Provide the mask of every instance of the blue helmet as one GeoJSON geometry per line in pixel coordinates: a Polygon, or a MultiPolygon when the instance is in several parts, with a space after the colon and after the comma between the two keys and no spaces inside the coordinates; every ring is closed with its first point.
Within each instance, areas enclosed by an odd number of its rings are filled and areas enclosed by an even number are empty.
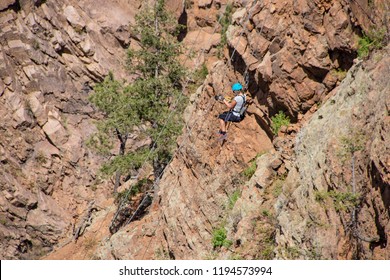
{"type": "Polygon", "coordinates": [[[243,86],[239,83],[235,83],[234,85],[233,83],[232,90],[234,91],[238,91],[243,89],[243,86]]]}

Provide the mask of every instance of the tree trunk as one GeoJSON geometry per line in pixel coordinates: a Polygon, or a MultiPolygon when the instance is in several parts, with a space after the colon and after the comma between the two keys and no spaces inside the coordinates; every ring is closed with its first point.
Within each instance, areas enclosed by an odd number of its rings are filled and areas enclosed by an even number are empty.
{"type": "Polygon", "coordinates": [[[114,194],[117,193],[117,190],[120,184],[121,172],[119,171],[117,171],[115,175],[114,191],[113,189],[114,194]]]}
{"type": "MultiPolygon", "coordinates": [[[[120,142],[119,155],[119,156],[123,156],[125,152],[127,137],[128,139],[128,134],[125,134],[124,136],[120,133],[118,129],[116,129],[117,136],[120,142]]],[[[117,190],[120,185],[120,183],[121,175],[122,175],[120,170],[118,170],[115,175],[114,191],[113,189],[114,194],[117,193],[117,190]]]]}

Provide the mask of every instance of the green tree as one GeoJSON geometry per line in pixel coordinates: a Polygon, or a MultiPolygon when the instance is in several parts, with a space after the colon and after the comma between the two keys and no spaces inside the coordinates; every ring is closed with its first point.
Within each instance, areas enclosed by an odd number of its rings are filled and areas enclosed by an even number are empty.
{"type": "Polygon", "coordinates": [[[128,70],[135,78],[131,83],[127,84],[114,80],[112,73],[101,83],[95,87],[95,92],[89,99],[97,108],[103,112],[105,118],[97,124],[98,132],[92,136],[89,142],[91,146],[108,155],[115,141],[119,141],[120,146],[118,154],[102,166],[102,173],[109,175],[116,173],[114,191],[115,192],[120,183],[121,175],[138,168],[146,159],[153,165],[155,178],[158,178],[171,157],[172,152],[175,147],[176,139],[182,129],[182,113],[186,104],[185,99],[182,95],[182,80],[185,74],[185,70],[179,62],[178,58],[182,51],[177,39],[180,28],[175,19],[165,10],[165,0],[158,0],[153,7],[145,6],[136,17],[136,23],[132,30],[139,42],[139,49],[129,49],[126,64],[128,70]],[[140,139],[151,139],[150,146],[127,151],[126,144],[130,134],[136,135],[140,139]]]}

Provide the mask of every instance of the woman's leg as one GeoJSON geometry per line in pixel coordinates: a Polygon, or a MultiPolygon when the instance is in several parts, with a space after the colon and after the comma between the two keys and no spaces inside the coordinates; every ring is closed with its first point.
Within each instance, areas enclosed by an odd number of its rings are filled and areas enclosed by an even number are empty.
{"type": "Polygon", "coordinates": [[[222,132],[226,132],[226,123],[223,119],[219,119],[220,121],[220,131],[222,132]]]}

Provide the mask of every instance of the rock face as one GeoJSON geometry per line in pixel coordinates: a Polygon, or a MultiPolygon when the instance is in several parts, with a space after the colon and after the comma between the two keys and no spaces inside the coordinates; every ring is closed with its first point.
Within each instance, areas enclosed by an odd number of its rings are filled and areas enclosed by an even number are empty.
{"type": "Polygon", "coordinates": [[[118,78],[127,78],[122,65],[126,48],[135,43],[129,28],[140,5],[139,1],[66,0],[48,1],[3,1],[0,7],[0,110],[2,117],[0,124],[0,245],[2,258],[95,259],[326,259],[389,259],[389,152],[389,48],[376,52],[365,62],[356,60],[357,36],[363,30],[368,32],[372,20],[386,27],[386,14],[381,1],[374,1],[367,14],[362,11],[363,1],[298,0],[294,1],[235,1],[225,38],[218,20],[225,11],[228,1],[205,0],[180,3],[166,1],[185,29],[178,37],[187,48],[183,63],[193,68],[204,63],[210,71],[203,84],[192,95],[184,116],[186,123],[175,154],[158,184],[147,196],[154,200],[144,213],[111,235],[108,229],[117,210],[107,185],[96,180],[100,159],[86,148],[85,139],[94,131],[93,118],[98,118],[86,99],[95,82],[99,81],[112,69],[118,78]],[[251,101],[246,117],[242,122],[230,125],[226,142],[218,142],[216,134],[219,128],[217,116],[227,108],[213,99],[216,94],[229,95],[231,85],[238,81],[247,86],[251,101]],[[282,109],[294,123],[281,127],[278,135],[273,135],[271,117],[282,109]],[[227,249],[216,244],[213,237],[225,231],[227,249]],[[84,234],[72,242],[75,232],[84,234]]]}
{"type": "MultiPolygon", "coordinates": [[[[72,230],[89,201],[96,195],[98,203],[107,191],[106,186],[102,185],[94,192],[98,158],[89,152],[85,145],[85,140],[94,129],[91,120],[94,110],[89,104],[87,99],[93,83],[102,79],[110,70],[114,70],[118,77],[124,77],[124,71],[120,65],[124,55],[123,46],[131,44],[127,25],[134,17],[135,10],[129,8],[128,1],[118,1],[117,5],[109,8],[106,1],[68,1],[40,1],[1,1],[0,27],[0,110],[2,117],[0,123],[0,151],[1,163],[0,190],[1,194],[0,211],[1,258],[35,258],[45,254],[64,237],[71,237],[72,230]],[[97,10],[97,4],[102,10],[97,10]]],[[[130,1],[136,6],[136,1],[130,1]]]]}
{"type": "Polygon", "coordinates": [[[254,81],[253,86],[259,98],[268,95],[266,103],[270,110],[271,115],[280,110],[286,111],[295,120],[299,114],[307,112],[316,102],[320,102],[337,84],[341,80],[335,73],[340,70],[346,71],[351,65],[354,55],[353,26],[348,15],[348,7],[344,5],[342,1],[331,2],[327,1],[287,1],[276,3],[269,1],[253,2],[254,4],[243,7],[236,14],[243,10],[241,18],[242,23],[230,26],[228,32],[229,46],[237,51],[237,64],[242,59],[250,76],[254,81]]]}
{"type": "Polygon", "coordinates": [[[277,258],[289,258],[288,249],[295,248],[300,258],[349,259],[353,258],[374,259],[388,259],[389,205],[389,152],[390,144],[388,136],[390,127],[388,91],[390,84],[384,77],[390,72],[388,50],[381,53],[383,59],[377,63],[372,62],[364,63],[360,62],[350,70],[347,77],[329,100],[314,114],[310,120],[297,135],[295,145],[295,163],[287,178],[276,209],[280,229],[276,238],[279,247],[286,249],[278,252],[277,258]]]}
{"type": "MultiPolygon", "coordinates": [[[[388,105],[378,100],[386,100],[387,82],[377,76],[379,72],[387,71],[385,58],[388,51],[383,52],[376,58],[382,62],[375,66],[360,63],[354,66],[346,80],[339,85],[342,78],[338,73],[351,67],[354,54],[353,29],[345,6],[337,2],[331,4],[326,1],[316,3],[300,1],[279,6],[270,2],[244,7],[252,20],[248,27],[230,26],[228,33],[229,44],[242,58],[234,63],[246,66],[254,80],[250,81],[249,88],[256,103],[250,110],[250,118],[231,129],[232,139],[221,149],[210,144],[212,126],[209,112],[215,105],[207,103],[207,97],[227,90],[228,85],[220,81],[238,79],[217,63],[203,86],[191,100],[197,100],[187,110],[188,128],[179,142],[179,151],[162,178],[155,201],[146,217],[132,223],[116,233],[96,251],[98,258],[122,258],[126,259],[157,258],[191,259],[196,258],[252,258],[308,259],[387,258],[389,209],[387,156],[376,157],[379,146],[386,155],[389,144],[381,135],[388,134],[388,105]],[[300,120],[300,124],[287,127],[273,142],[276,151],[268,144],[267,129],[257,129],[269,125],[267,114],[282,108],[300,120]],[[365,139],[362,150],[354,152],[354,172],[349,168],[347,152],[339,158],[340,149],[351,149],[349,145],[358,141],[359,135],[371,135],[371,139],[365,139]],[[216,248],[212,240],[216,230],[221,228],[227,229],[227,236],[234,246],[230,251],[216,248]],[[257,170],[247,184],[239,180],[245,162],[264,152],[268,152],[256,160],[257,170]],[[370,80],[365,90],[357,88],[370,76],[378,78],[370,80]],[[241,196],[234,205],[229,204],[236,190],[241,196]],[[326,102],[314,115],[319,101],[326,102]],[[351,190],[352,172],[355,179],[351,190]],[[264,98],[265,91],[271,96],[264,98]],[[330,28],[324,29],[323,22],[330,28]],[[376,131],[374,137],[369,131],[376,131]],[[261,47],[256,42],[264,42],[261,47]],[[259,135],[258,141],[252,142],[259,135]]],[[[232,17],[238,19],[246,14],[239,9],[232,17]]]]}
{"type": "MultiPolygon", "coordinates": [[[[192,103],[187,109],[187,129],[178,142],[179,148],[175,157],[165,172],[155,196],[154,201],[147,214],[142,220],[137,220],[112,235],[110,239],[104,240],[94,251],[94,257],[100,259],[125,258],[129,259],[156,258],[164,257],[167,253],[171,258],[182,259],[198,259],[205,258],[212,249],[212,244],[209,240],[211,231],[222,223],[228,198],[242,184],[237,181],[237,173],[243,170],[248,162],[259,154],[266,152],[272,148],[271,141],[267,134],[257,123],[257,118],[262,118],[262,112],[256,109],[254,104],[249,110],[247,117],[239,124],[232,124],[229,130],[229,140],[222,144],[218,141],[217,132],[220,127],[215,115],[226,109],[213,98],[217,88],[227,91],[231,83],[227,83],[221,78],[227,75],[223,63],[217,63],[203,86],[191,97],[192,103]]],[[[51,254],[48,258],[63,258],[63,250],[51,254]]],[[[64,250],[73,252],[75,244],[69,244],[64,250]]]]}

